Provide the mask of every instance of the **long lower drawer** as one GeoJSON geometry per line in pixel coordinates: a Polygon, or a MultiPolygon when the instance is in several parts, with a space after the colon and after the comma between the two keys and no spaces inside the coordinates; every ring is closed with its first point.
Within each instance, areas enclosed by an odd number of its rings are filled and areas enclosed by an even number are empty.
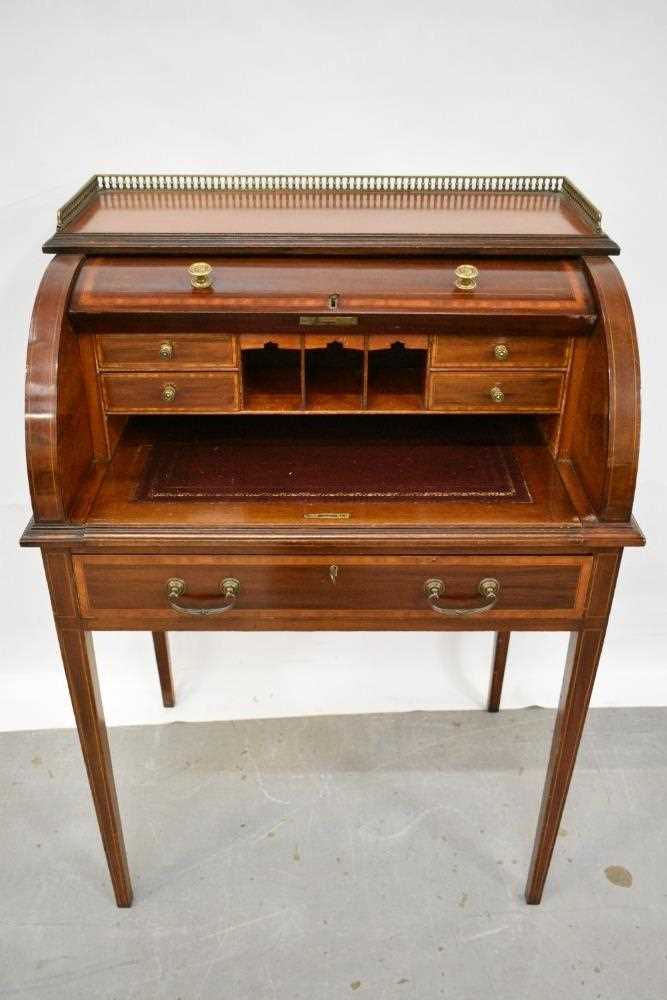
{"type": "Polygon", "coordinates": [[[83,555],[73,557],[82,616],[95,619],[161,615],[175,619],[224,615],[236,620],[260,613],[311,614],[330,613],[334,622],[336,614],[387,612],[424,619],[491,615],[495,618],[577,618],[583,613],[592,563],[591,557],[561,556],[256,556],[83,555]]]}

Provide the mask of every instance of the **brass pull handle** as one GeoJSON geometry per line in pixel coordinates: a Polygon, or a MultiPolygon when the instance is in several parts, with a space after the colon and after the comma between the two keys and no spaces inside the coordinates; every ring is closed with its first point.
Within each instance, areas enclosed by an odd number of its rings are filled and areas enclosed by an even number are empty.
{"type": "Polygon", "coordinates": [[[496,604],[500,591],[500,584],[498,580],[493,578],[483,578],[478,585],[478,592],[484,599],[485,603],[475,606],[443,606],[438,603],[445,590],[445,583],[440,579],[434,578],[426,581],[424,585],[424,590],[431,608],[434,612],[451,617],[460,617],[483,613],[489,610],[496,604]]]}
{"type": "Polygon", "coordinates": [[[167,581],[166,588],[167,602],[172,609],[181,613],[196,616],[210,616],[220,614],[233,608],[236,603],[240,593],[240,581],[235,578],[229,577],[222,580],[220,590],[226,600],[226,604],[209,607],[190,607],[176,602],[186,591],[186,582],[180,578],[171,578],[167,581]]]}
{"type": "Polygon", "coordinates": [[[471,291],[475,289],[477,285],[476,280],[480,272],[474,265],[459,265],[455,270],[455,287],[460,290],[465,291],[471,291]]]}
{"type": "Polygon", "coordinates": [[[188,271],[192,287],[196,289],[204,289],[209,288],[212,284],[212,269],[211,265],[205,262],[195,262],[189,266],[188,271]]]}
{"type": "Polygon", "coordinates": [[[171,402],[175,399],[177,392],[176,387],[172,384],[167,384],[162,388],[161,395],[162,399],[166,402],[171,402]]]}
{"type": "Polygon", "coordinates": [[[161,359],[168,360],[172,359],[174,354],[173,343],[166,341],[160,345],[159,351],[159,355],[161,359]]]}
{"type": "Polygon", "coordinates": [[[509,351],[508,347],[504,344],[497,344],[494,348],[494,356],[497,360],[502,361],[506,360],[509,355],[509,351]]]}
{"type": "Polygon", "coordinates": [[[505,395],[502,389],[498,386],[495,386],[490,389],[490,396],[493,401],[497,403],[503,402],[505,395]]]}

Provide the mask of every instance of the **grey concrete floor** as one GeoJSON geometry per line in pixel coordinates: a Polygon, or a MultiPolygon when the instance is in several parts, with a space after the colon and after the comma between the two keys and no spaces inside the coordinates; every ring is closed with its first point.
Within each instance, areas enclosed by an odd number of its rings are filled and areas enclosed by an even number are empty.
{"type": "Polygon", "coordinates": [[[554,712],[532,709],[489,715],[482,712],[419,713],[120,728],[110,735],[135,893],[134,908],[121,912],[113,902],[75,734],[72,730],[0,734],[0,867],[0,996],[42,1000],[222,1000],[327,1000],[335,998],[494,1000],[663,1000],[667,995],[667,709],[599,709],[591,712],[543,904],[528,908],[522,898],[554,712]]]}

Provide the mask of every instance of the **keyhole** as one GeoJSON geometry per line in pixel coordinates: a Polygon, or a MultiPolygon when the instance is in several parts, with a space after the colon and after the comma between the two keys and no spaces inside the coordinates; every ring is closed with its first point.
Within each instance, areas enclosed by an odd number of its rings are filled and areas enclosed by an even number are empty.
{"type": "Polygon", "coordinates": [[[338,306],[339,295],[334,293],[329,296],[328,304],[330,309],[336,309],[338,306]]]}
{"type": "Polygon", "coordinates": [[[329,568],[329,574],[332,584],[335,585],[339,571],[339,567],[336,565],[331,565],[329,568]]]}

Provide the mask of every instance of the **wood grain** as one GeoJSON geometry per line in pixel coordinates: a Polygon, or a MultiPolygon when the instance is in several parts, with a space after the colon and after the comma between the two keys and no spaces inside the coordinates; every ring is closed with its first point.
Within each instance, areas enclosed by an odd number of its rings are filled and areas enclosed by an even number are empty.
{"type": "Polygon", "coordinates": [[[582,266],[578,262],[522,260],[465,260],[478,266],[480,273],[476,290],[464,293],[455,287],[455,270],[461,259],[406,262],[388,259],[381,262],[300,259],[234,260],[211,257],[209,262],[213,268],[213,286],[203,291],[192,290],[187,268],[192,258],[138,257],[89,257],[76,284],[70,308],[74,317],[112,315],[118,319],[131,314],[198,315],[204,313],[226,318],[230,315],[292,314],[295,332],[302,314],[424,314],[448,316],[541,317],[593,320],[596,311],[582,266]],[[338,296],[336,310],[329,308],[332,293],[338,296]]]}
{"type": "Polygon", "coordinates": [[[153,631],[152,636],[156,659],[163,703],[164,707],[174,707],[175,703],[174,687],[171,667],[169,646],[167,632],[153,631]]]}
{"type": "Polygon", "coordinates": [[[106,248],[116,253],[146,251],[169,253],[200,250],[236,252],[275,252],[417,253],[465,250],[486,253],[525,253],[580,254],[584,252],[616,253],[618,248],[566,192],[524,191],[352,191],[338,189],[327,191],[162,190],[158,192],[128,189],[98,191],[71,223],[44,244],[45,251],[81,249],[94,253],[106,248]]]}
{"type": "Polygon", "coordinates": [[[222,373],[169,371],[164,373],[108,373],[102,376],[102,389],[107,413],[219,413],[237,410],[239,406],[239,378],[237,374],[229,372],[222,373]],[[164,400],[163,393],[167,386],[171,386],[177,391],[173,401],[164,400]]]}
{"type": "Polygon", "coordinates": [[[98,366],[100,370],[109,371],[117,370],[130,371],[169,371],[192,370],[202,371],[238,367],[237,352],[237,338],[221,333],[216,335],[166,331],[147,334],[114,334],[100,335],[96,339],[98,366]],[[168,359],[161,356],[160,350],[163,344],[168,344],[171,349],[171,355],[168,359]]]}
{"type": "Polygon", "coordinates": [[[567,367],[570,343],[564,338],[515,335],[510,334],[472,335],[463,336],[452,333],[437,334],[433,337],[431,367],[459,370],[467,368],[494,368],[501,372],[509,369],[524,368],[562,369],[567,367]],[[500,361],[493,352],[499,344],[508,351],[506,359],[500,361]]]}
{"type": "Polygon", "coordinates": [[[594,627],[594,616],[600,612],[608,612],[614,593],[620,562],[620,553],[597,556],[595,563],[587,604],[587,615],[589,621],[582,630],[571,635],[550,753],[547,773],[526,889],[526,901],[537,905],[541,900],[577,756],[601,653],[606,627],[606,617],[602,619],[602,627],[594,627]]]}
{"type": "Polygon", "coordinates": [[[82,263],[81,256],[55,258],[47,269],[39,288],[32,315],[27,355],[25,401],[26,455],[33,512],[36,520],[53,521],[65,519],[82,477],[93,461],[93,447],[88,413],[86,392],[80,361],[78,342],[69,324],[67,306],[72,284],[82,263]]]}
{"type": "Polygon", "coordinates": [[[493,617],[510,618],[530,617],[559,618],[582,616],[592,564],[591,558],[545,556],[434,557],[375,556],[371,557],[273,556],[222,557],[218,556],[74,556],[74,566],[83,618],[111,613],[117,618],[159,613],[178,619],[178,613],[170,610],[165,596],[167,579],[180,578],[186,582],[188,598],[204,607],[220,602],[220,582],[227,577],[239,578],[242,590],[235,609],[225,615],[228,621],[237,621],[261,611],[279,612],[328,610],[334,619],[336,613],[395,610],[399,613],[431,618],[423,586],[431,576],[444,579],[448,599],[460,599],[463,606],[478,599],[478,584],[485,576],[498,578],[501,588],[493,617]],[[334,561],[338,568],[335,583],[331,578],[330,568],[334,561]]]}
{"type": "Polygon", "coordinates": [[[494,645],[492,672],[487,705],[488,711],[494,713],[499,711],[510,638],[511,633],[506,631],[496,633],[494,645]]]}
{"type": "Polygon", "coordinates": [[[505,413],[533,413],[558,412],[563,389],[563,375],[557,372],[543,372],[519,373],[505,370],[499,371],[491,369],[472,373],[431,371],[428,381],[427,404],[429,409],[445,412],[505,413]],[[490,393],[493,388],[500,388],[504,397],[501,402],[495,402],[490,393]]]}
{"type": "Polygon", "coordinates": [[[116,900],[118,907],[130,907],[133,896],[126,855],[106,729],[99,688],[93,648],[90,633],[76,628],[58,627],[58,635],[62,657],[89,782],[116,900]]]}

